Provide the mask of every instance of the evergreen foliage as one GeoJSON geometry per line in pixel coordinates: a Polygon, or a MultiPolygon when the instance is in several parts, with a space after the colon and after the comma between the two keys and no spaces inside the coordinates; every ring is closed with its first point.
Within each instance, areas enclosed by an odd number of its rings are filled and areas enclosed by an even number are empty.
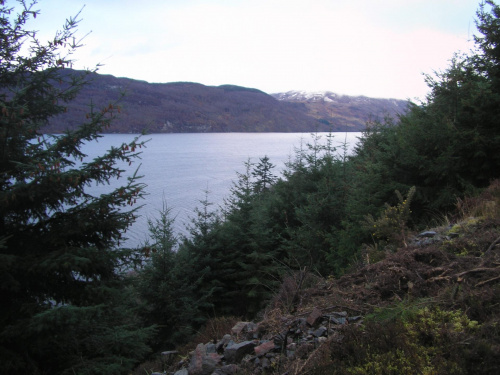
{"type": "Polygon", "coordinates": [[[107,128],[119,109],[114,103],[101,109],[91,105],[79,128],[59,136],[43,135],[43,129],[54,117],[64,112],[66,103],[75,97],[88,78],[88,73],[71,75],[63,69],[71,64],[71,55],[81,45],[75,35],[78,18],[69,18],[61,31],[45,44],[36,39],[36,33],[25,29],[26,22],[38,14],[31,4],[21,1],[18,16],[2,0],[0,7],[0,295],[3,304],[0,313],[0,361],[3,372],[10,374],[32,373],[43,374],[118,374],[127,371],[148,352],[146,341],[152,329],[141,327],[136,315],[133,295],[117,268],[129,262],[134,252],[115,248],[123,234],[135,217],[135,209],[125,209],[142,196],[143,186],[135,173],[121,188],[99,196],[92,195],[89,188],[96,184],[104,184],[119,177],[124,171],[121,165],[133,162],[143,144],[137,140],[113,148],[93,160],[86,160],[81,148],[83,144],[98,140],[99,132],[107,128]]]}
{"type": "Polygon", "coordinates": [[[144,305],[143,312],[147,324],[157,324],[156,337],[152,344],[158,349],[173,348],[194,333],[193,328],[198,328],[201,322],[199,320],[202,315],[200,309],[202,305],[196,298],[196,288],[199,284],[199,280],[190,279],[191,275],[189,271],[194,265],[192,259],[184,257],[184,252],[177,252],[178,240],[172,229],[176,218],[172,218],[170,209],[165,202],[163,208],[158,213],[158,218],[148,219],[149,238],[144,247],[147,259],[136,280],[137,284],[137,289],[144,305]]]}

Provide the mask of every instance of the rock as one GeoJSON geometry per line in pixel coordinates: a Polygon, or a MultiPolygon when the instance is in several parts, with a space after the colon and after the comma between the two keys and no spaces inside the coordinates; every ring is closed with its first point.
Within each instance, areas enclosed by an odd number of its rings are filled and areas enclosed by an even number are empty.
{"type": "Polygon", "coordinates": [[[322,315],[322,311],[319,309],[315,307],[314,309],[309,315],[307,319],[307,323],[311,326],[315,325],[322,315]]]}
{"type": "Polygon", "coordinates": [[[246,337],[247,340],[257,339],[258,333],[258,326],[256,323],[252,322],[238,322],[231,330],[233,335],[246,337]]]}
{"type": "MultiPolygon", "coordinates": [[[[216,343],[199,344],[191,354],[188,368],[180,370],[172,375],[235,375],[241,371],[255,375],[261,375],[277,366],[283,361],[306,360],[314,350],[324,343],[342,341],[341,326],[351,322],[358,324],[363,320],[363,316],[349,316],[346,311],[332,312],[324,315],[319,308],[315,308],[306,318],[281,318],[281,332],[273,336],[264,325],[260,330],[258,325],[252,322],[240,322],[232,328],[233,335],[227,334],[216,343]],[[237,342],[246,338],[246,341],[237,342]]],[[[176,352],[164,352],[164,356],[173,356],[176,352]]],[[[178,368],[187,366],[187,363],[179,363],[178,368]]],[[[422,240],[435,240],[435,238],[423,238],[422,240]]]]}
{"type": "Polygon", "coordinates": [[[191,359],[188,371],[189,375],[209,375],[213,373],[216,368],[217,363],[220,362],[220,357],[216,354],[212,353],[207,356],[206,345],[202,344],[198,344],[191,358],[191,359]]]}
{"type": "Polygon", "coordinates": [[[243,332],[246,332],[246,336],[247,340],[258,339],[259,331],[259,329],[258,325],[253,322],[251,322],[247,324],[248,325],[244,328],[243,332]]]}
{"type": "Polygon", "coordinates": [[[231,365],[226,365],[219,368],[215,370],[212,374],[213,375],[231,375],[235,374],[239,371],[239,367],[238,366],[234,364],[229,364],[231,365]]]}
{"type": "Polygon", "coordinates": [[[223,336],[223,337],[216,345],[216,350],[217,352],[221,352],[231,341],[232,343],[232,336],[229,334],[227,334],[223,336]]]}
{"type": "Polygon", "coordinates": [[[333,312],[332,315],[340,317],[347,317],[348,315],[346,311],[342,311],[340,312],[333,312]]]}
{"type": "Polygon", "coordinates": [[[253,352],[256,344],[252,341],[245,341],[240,343],[229,346],[226,347],[224,351],[224,357],[227,363],[236,363],[240,362],[245,355],[253,352]]]}
{"type": "Polygon", "coordinates": [[[256,355],[258,356],[262,356],[271,351],[275,349],[275,343],[272,341],[267,341],[258,346],[257,345],[254,349],[256,355]]]}
{"type": "Polygon", "coordinates": [[[324,335],[327,331],[327,328],[326,328],[322,326],[323,327],[320,327],[311,334],[316,337],[320,337],[324,335]]]}
{"type": "Polygon", "coordinates": [[[217,352],[217,348],[215,344],[211,343],[207,344],[206,345],[206,352],[207,354],[211,353],[215,353],[217,352]]]}
{"type": "Polygon", "coordinates": [[[418,237],[422,237],[431,238],[437,235],[437,232],[433,231],[425,231],[423,232],[419,234],[418,233],[418,237]]]}
{"type": "Polygon", "coordinates": [[[343,317],[338,317],[330,316],[330,322],[338,325],[342,325],[346,323],[347,322],[347,318],[343,317]]]}
{"type": "Polygon", "coordinates": [[[362,318],[362,316],[351,316],[353,317],[348,317],[347,319],[349,323],[355,322],[361,320],[362,318]]]}
{"type": "Polygon", "coordinates": [[[270,362],[268,358],[265,357],[261,359],[261,363],[260,364],[263,369],[268,369],[270,366],[270,362]]]}
{"type": "Polygon", "coordinates": [[[231,330],[232,334],[237,335],[238,335],[243,332],[243,331],[247,326],[251,322],[238,322],[231,330]]]}
{"type": "Polygon", "coordinates": [[[163,356],[168,356],[176,354],[178,354],[178,351],[172,350],[174,351],[165,351],[160,354],[163,356]]]}

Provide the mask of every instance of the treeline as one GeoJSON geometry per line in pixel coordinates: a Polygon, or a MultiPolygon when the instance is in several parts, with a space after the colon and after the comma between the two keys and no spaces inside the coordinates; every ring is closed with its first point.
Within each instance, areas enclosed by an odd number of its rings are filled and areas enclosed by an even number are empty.
{"type": "Polygon", "coordinates": [[[114,104],[89,107],[80,127],[55,138],[42,134],[49,119],[63,112],[85,84],[85,75],[60,74],[78,45],[73,42],[78,18],[70,18],[54,40],[43,46],[24,25],[38,12],[23,2],[19,15],[0,2],[0,282],[0,368],[8,374],[126,374],[153,349],[166,349],[182,342],[211,316],[230,315],[254,317],[271,297],[287,274],[306,270],[323,276],[343,274],[358,264],[376,259],[380,251],[405,246],[408,229],[431,225],[453,208],[457,198],[473,194],[499,177],[500,121],[500,7],[489,1],[478,10],[477,50],[467,55],[456,55],[447,71],[427,78],[431,92],[423,103],[412,104],[409,112],[402,117],[371,124],[350,156],[345,147],[335,148],[331,136],[321,143],[314,135],[308,145],[296,151],[282,176],[274,175],[272,162],[267,157],[247,162],[245,172],[238,174],[231,192],[221,210],[215,210],[207,193],[193,219],[188,237],[177,239],[167,205],[150,222],[150,240],[139,249],[124,249],[119,246],[122,235],[135,218],[134,202],[141,197],[143,187],[137,174],[111,193],[95,196],[88,193],[88,187],[117,178],[124,172],[116,165],[120,162],[133,163],[144,144],[138,139],[114,148],[92,161],[82,163],[81,143],[96,140],[101,132],[109,127],[120,109],[114,104]]]}
{"type": "Polygon", "coordinates": [[[459,198],[475,194],[500,175],[500,84],[500,47],[499,8],[490,2],[478,11],[478,29],[482,35],[476,38],[477,50],[473,53],[454,56],[448,69],[434,76],[426,76],[431,91],[425,101],[419,104],[411,103],[409,112],[395,119],[389,117],[383,122],[370,124],[356,146],[353,155],[347,155],[347,145],[336,148],[331,136],[321,142],[314,134],[306,147],[298,149],[280,178],[274,175],[272,162],[266,156],[254,163],[247,161],[245,172],[238,174],[230,195],[220,211],[212,210],[208,194],[192,223],[191,236],[177,242],[170,226],[168,211],[163,211],[159,221],[149,223],[152,233],[165,233],[166,237],[153,236],[151,246],[154,251],[143,281],[143,290],[148,292],[148,304],[158,304],[152,310],[152,316],[175,305],[177,309],[161,316],[172,320],[149,320],[170,327],[189,327],[191,316],[232,315],[254,317],[269,299],[285,275],[305,269],[325,277],[341,275],[357,265],[378,259],[382,250],[405,247],[409,228],[419,229],[442,223],[455,206],[459,198]],[[167,296],[157,285],[179,294],[167,296]],[[485,9],[488,5],[492,6],[491,13],[485,9]]]}

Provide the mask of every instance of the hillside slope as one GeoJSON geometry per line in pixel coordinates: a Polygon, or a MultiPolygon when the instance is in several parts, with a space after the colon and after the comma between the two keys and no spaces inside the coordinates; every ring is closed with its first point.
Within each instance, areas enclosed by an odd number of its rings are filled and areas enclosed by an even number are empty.
{"type": "Polygon", "coordinates": [[[287,374],[291,375],[356,374],[451,374],[497,374],[500,367],[500,333],[498,328],[500,295],[500,181],[495,181],[480,197],[468,198],[461,202],[454,223],[415,234],[406,248],[401,248],[394,252],[378,250],[383,259],[377,262],[361,265],[338,279],[324,279],[306,272],[297,272],[284,279],[281,288],[263,312],[258,322],[238,322],[237,318],[214,318],[190,344],[176,352],[164,352],[162,360],[145,363],[137,368],[135,374],[153,370],[177,375],[244,374],[287,374]]]}
{"type": "MultiPolygon", "coordinates": [[[[389,107],[381,101],[363,101],[353,98],[351,104],[322,109],[314,102],[290,100],[277,96],[280,100],[259,90],[230,85],[225,85],[216,87],[187,82],[180,82],[159,84],[93,73],[88,85],[84,87],[78,97],[68,105],[67,113],[51,121],[44,131],[56,133],[78,126],[90,110],[89,104],[93,103],[98,108],[119,100],[121,111],[118,121],[114,121],[108,133],[139,133],[145,131],[150,133],[223,132],[303,132],[326,131],[358,131],[364,128],[366,121],[375,117],[380,119],[382,113],[396,114],[395,106],[389,107]]],[[[398,111],[405,106],[404,101],[399,101],[398,111]]],[[[68,74],[76,72],[68,69],[68,74]]],[[[344,102],[347,97],[341,97],[344,102]]]]}
{"type": "Polygon", "coordinates": [[[359,131],[364,129],[367,122],[379,120],[383,120],[387,116],[393,117],[402,114],[406,111],[408,105],[407,101],[394,99],[371,98],[364,96],[354,96],[340,95],[329,91],[321,92],[288,91],[290,92],[273,94],[271,95],[281,101],[305,105],[308,115],[324,123],[330,124],[336,131],[359,131]]]}

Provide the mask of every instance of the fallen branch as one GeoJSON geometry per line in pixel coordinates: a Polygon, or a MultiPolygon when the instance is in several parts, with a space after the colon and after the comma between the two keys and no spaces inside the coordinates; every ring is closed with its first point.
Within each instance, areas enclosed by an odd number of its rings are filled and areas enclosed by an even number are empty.
{"type": "Polygon", "coordinates": [[[451,277],[449,276],[435,276],[437,277],[433,277],[426,280],[426,282],[431,283],[429,282],[444,281],[449,281],[451,277]]]}
{"type": "Polygon", "coordinates": [[[495,271],[499,270],[500,268],[500,267],[491,268],[483,267],[479,267],[477,268],[462,272],[462,273],[454,275],[454,277],[458,278],[470,273],[482,272],[495,271]]]}
{"type": "Polygon", "coordinates": [[[500,276],[496,276],[496,277],[480,282],[475,285],[475,287],[479,287],[484,285],[490,282],[500,279],[500,276]]]}
{"type": "Polygon", "coordinates": [[[485,252],[484,255],[488,254],[491,250],[492,251],[495,246],[500,243],[500,236],[494,241],[493,241],[485,252]]]}

